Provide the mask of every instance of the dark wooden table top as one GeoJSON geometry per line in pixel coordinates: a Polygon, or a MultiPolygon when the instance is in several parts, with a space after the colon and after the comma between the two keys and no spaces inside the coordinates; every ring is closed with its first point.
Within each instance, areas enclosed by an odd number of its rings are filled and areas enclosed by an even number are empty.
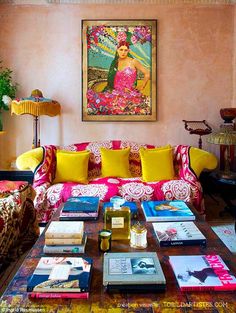
{"type": "MultiPolygon", "coordinates": [[[[178,287],[174,274],[167,259],[171,255],[219,254],[233,273],[236,273],[236,255],[232,254],[212,230],[209,224],[203,221],[197,221],[196,223],[199,228],[207,238],[207,247],[197,246],[160,247],[157,242],[151,222],[146,223],[148,246],[145,250],[137,250],[129,246],[129,241],[112,241],[112,247],[111,252],[125,252],[152,251],[156,252],[160,260],[161,264],[167,283],[165,292],[161,292],[136,294],[124,293],[110,294],[105,291],[102,282],[103,253],[99,252],[97,240],[98,238],[98,231],[103,228],[103,219],[100,211],[100,216],[98,221],[85,221],[85,230],[88,234],[88,238],[85,254],[80,254],[80,256],[85,256],[92,257],[94,262],[90,295],[89,300],[75,299],[29,299],[26,291],[27,281],[37,265],[39,258],[43,256],[44,235],[43,233],[33,247],[0,300],[0,313],[19,312],[53,313],[80,312],[140,312],[191,312],[195,311],[202,312],[236,312],[236,292],[231,291],[223,292],[209,291],[181,292],[178,287]]],[[[138,219],[143,221],[143,214],[139,211],[138,219]]],[[[57,212],[53,219],[57,220],[59,212],[57,212]]]]}

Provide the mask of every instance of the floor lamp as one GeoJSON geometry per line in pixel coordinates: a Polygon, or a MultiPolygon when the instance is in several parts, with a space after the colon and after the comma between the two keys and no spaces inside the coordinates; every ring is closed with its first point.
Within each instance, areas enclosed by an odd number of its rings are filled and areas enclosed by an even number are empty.
{"type": "Polygon", "coordinates": [[[60,115],[61,106],[57,101],[45,98],[40,90],[37,89],[32,91],[31,96],[27,98],[15,99],[11,102],[11,113],[18,115],[29,114],[34,117],[34,134],[32,148],[40,147],[40,131],[39,116],[46,115],[51,117],[55,116],[60,115]]]}

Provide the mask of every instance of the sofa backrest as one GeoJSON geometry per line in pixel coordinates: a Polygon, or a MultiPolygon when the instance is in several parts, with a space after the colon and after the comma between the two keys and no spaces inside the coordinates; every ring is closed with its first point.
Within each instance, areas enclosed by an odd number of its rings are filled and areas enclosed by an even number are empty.
{"type": "MultiPolygon", "coordinates": [[[[142,176],[142,171],[139,151],[141,147],[152,148],[159,147],[149,144],[142,144],[135,142],[120,140],[108,140],[106,141],[96,141],[79,143],[65,146],[57,146],[53,145],[43,146],[43,159],[42,161],[35,170],[34,174],[34,188],[45,183],[52,183],[55,177],[56,167],[56,150],[58,149],[72,151],[76,151],[89,150],[91,153],[88,168],[88,176],[89,180],[101,176],[101,158],[100,149],[101,147],[109,149],[120,149],[130,147],[130,170],[133,178],[142,176]]],[[[190,181],[194,179],[195,173],[191,170],[190,166],[189,152],[190,146],[178,145],[173,148],[173,155],[175,174],[175,178],[183,178],[190,181]]]]}

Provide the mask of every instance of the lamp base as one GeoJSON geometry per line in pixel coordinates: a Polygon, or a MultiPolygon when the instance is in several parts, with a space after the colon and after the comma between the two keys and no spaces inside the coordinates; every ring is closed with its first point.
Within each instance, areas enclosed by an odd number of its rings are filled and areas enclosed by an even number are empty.
{"type": "Polygon", "coordinates": [[[234,172],[228,171],[230,172],[223,171],[221,171],[218,173],[218,177],[224,179],[232,180],[236,180],[236,173],[234,172]]]}

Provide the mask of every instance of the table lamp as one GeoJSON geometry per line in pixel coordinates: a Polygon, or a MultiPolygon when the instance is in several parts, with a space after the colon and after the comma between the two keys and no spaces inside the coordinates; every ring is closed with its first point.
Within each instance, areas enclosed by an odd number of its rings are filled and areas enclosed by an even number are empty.
{"type": "Polygon", "coordinates": [[[36,88],[32,92],[30,97],[18,99],[14,99],[11,103],[11,114],[21,115],[25,114],[29,114],[34,116],[34,135],[32,148],[36,148],[40,146],[40,130],[39,117],[42,115],[46,115],[52,117],[60,114],[60,104],[56,101],[46,98],[44,98],[42,92],[36,88]]]}
{"type": "Polygon", "coordinates": [[[236,179],[236,173],[230,171],[230,146],[232,145],[236,145],[236,132],[228,128],[223,128],[218,131],[219,132],[212,133],[208,136],[207,141],[208,143],[220,145],[225,145],[226,147],[225,151],[224,156],[225,163],[223,171],[219,173],[220,177],[226,179],[236,179]]]}

